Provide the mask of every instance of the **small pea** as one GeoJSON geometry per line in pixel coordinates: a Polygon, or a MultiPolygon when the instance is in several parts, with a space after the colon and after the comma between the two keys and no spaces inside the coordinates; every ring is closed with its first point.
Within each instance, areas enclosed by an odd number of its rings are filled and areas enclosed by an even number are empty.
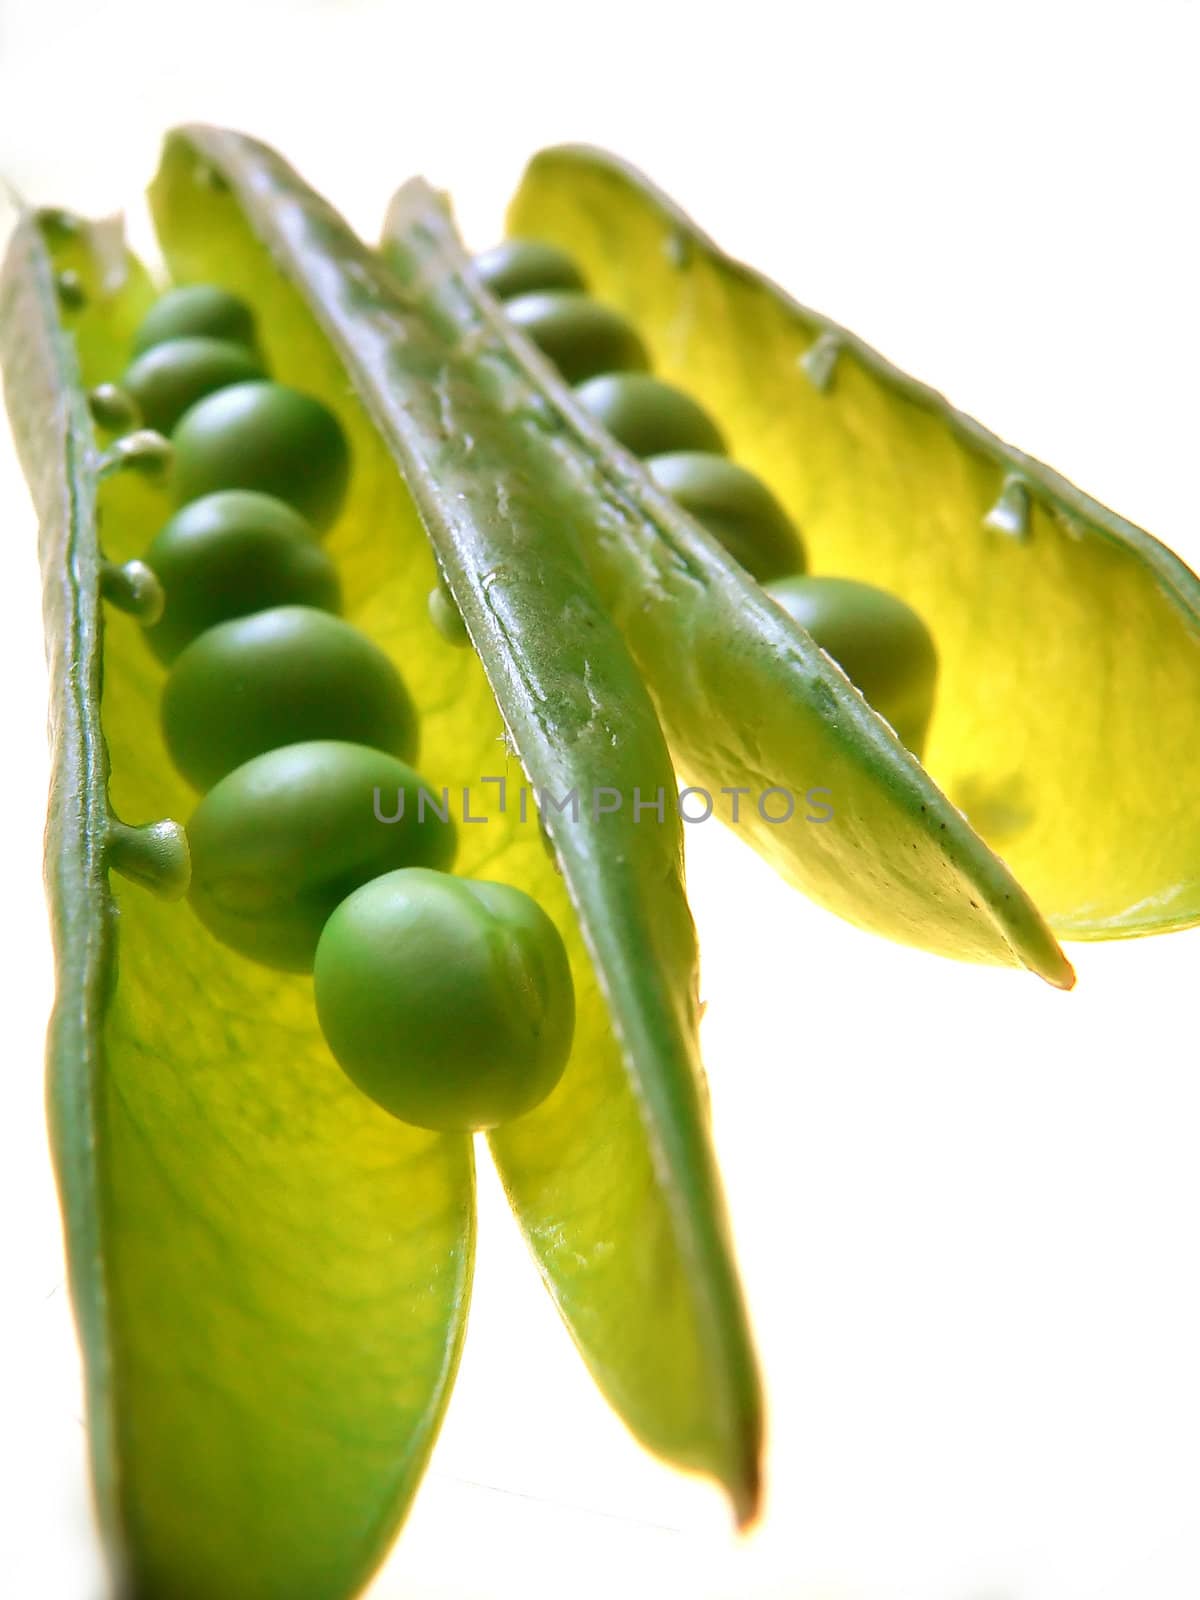
{"type": "Polygon", "coordinates": [[[556,289],[582,291],[586,286],[583,276],[569,255],[554,245],[542,241],[513,238],[475,257],[473,265],[476,274],[493,295],[502,300],[529,293],[556,289]]]}
{"type": "Polygon", "coordinates": [[[168,435],[184,412],[201,398],[230,385],[265,378],[265,370],[256,355],[244,345],[205,337],[189,337],[159,342],[134,360],[121,379],[123,389],[137,404],[144,424],[168,435]]]}
{"type": "Polygon", "coordinates": [[[507,316],[554,364],[568,383],[578,383],[599,374],[620,371],[645,371],[649,366],[649,356],[635,328],[616,311],[577,291],[550,291],[526,294],[511,299],[506,306],[507,316]]]}
{"type": "Polygon", "coordinates": [[[898,596],[872,585],[841,577],[791,576],[766,585],[766,592],[835,659],[873,708],[886,718],[904,744],[918,757],[922,752],[933,707],[937,673],[937,651],[932,637],[922,618],[898,596]]]}
{"type": "Polygon", "coordinates": [[[305,606],[283,606],[220,623],[204,632],[180,653],[167,677],[162,700],[162,725],[168,749],[180,772],[199,789],[209,788],[237,766],[274,747],[320,739],[333,739],[371,745],[405,760],[415,760],[418,742],[416,713],[403,682],[388,656],[356,628],[327,613],[305,606]]]}
{"type": "Polygon", "coordinates": [[[685,392],[643,373],[598,375],[579,386],[575,391],[581,404],[596,417],[600,424],[634,455],[644,457],[683,451],[725,453],[724,439],[707,413],[685,392]]]}
{"type": "Polygon", "coordinates": [[[700,522],[757,581],[762,582],[805,570],[805,552],[800,536],[785,510],[767,486],[752,472],[723,456],[687,451],[655,456],[646,460],[646,468],[656,483],[686,511],[700,522]]]}
{"type": "Polygon", "coordinates": [[[531,897],[508,885],[457,878],[418,867],[388,873],[356,890],[333,912],[320,938],[313,968],[317,1016],[335,1059],[363,1092],[399,1119],[429,1129],[467,1131],[495,1127],[537,1106],[558,1083],[568,1058],[574,1029],[574,993],[567,953],[555,924],[531,897]]]}
{"type": "Polygon", "coordinates": [[[250,307],[240,298],[214,285],[192,284],[170,290],[158,299],[138,327],[133,340],[134,356],[140,355],[157,344],[181,338],[205,337],[236,343],[254,349],[256,341],[255,319],[250,307]]]}
{"type": "Polygon", "coordinates": [[[458,608],[449,592],[439,583],[430,591],[427,602],[430,619],[437,631],[446,642],[457,647],[466,646],[470,641],[468,631],[458,608]]]}
{"type": "Polygon", "coordinates": [[[272,750],[244,763],[224,778],[202,799],[187,828],[192,864],[190,899],[196,914],[214,936],[253,960],[287,971],[310,972],[322,928],[335,907],[363,883],[404,865],[449,869],[457,847],[454,823],[439,816],[440,795],[426,789],[414,769],[386,752],[353,743],[316,740],[272,750]]]}
{"type": "Polygon", "coordinates": [[[162,528],[145,553],[145,562],[159,578],[166,596],[162,619],[145,634],[160,661],[169,664],[194,640],[216,624],[280,605],[301,605],[336,614],[341,609],[341,589],[335,565],[317,541],[314,530],[296,511],[281,501],[252,491],[228,490],[205,496],[180,509],[162,528]]]}
{"type": "Polygon", "coordinates": [[[177,453],[173,490],[178,504],[221,489],[250,489],[275,496],[291,504],[321,532],[330,526],[342,507],[349,479],[349,446],[336,416],[317,399],[273,382],[243,382],[227,387],[198,401],[179,420],[172,439],[177,453]]]}

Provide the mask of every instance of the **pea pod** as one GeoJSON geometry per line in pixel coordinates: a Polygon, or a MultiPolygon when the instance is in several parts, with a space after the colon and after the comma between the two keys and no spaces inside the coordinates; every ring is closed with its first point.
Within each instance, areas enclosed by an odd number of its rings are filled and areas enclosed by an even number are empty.
{"type": "MultiPolygon", "coordinates": [[[[543,151],[531,161],[508,215],[511,231],[544,238],[578,262],[593,292],[630,318],[647,345],[655,372],[692,392],[720,420],[735,456],[763,477],[804,531],[813,571],[864,580],[898,592],[930,624],[941,662],[938,693],[925,759],[930,773],[1021,880],[1059,935],[1079,940],[1126,936],[1188,926],[1200,920],[1200,582],[1169,550],[1038,462],[1002,442],[835,324],[799,305],[760,275],[729,258],[641,174],[599,150],[566,147],[543,151]]],[[[778,864],[785,840],[774,836],[758,841],[778,864]]]]}
{"type": "MultiPolygon", "coordinates": [[[[96,448],[81,397],[119,370],[150,296],[141,270],[95,270],[75,228],[65,339],[46,244],[28,223],[6,265],[3,340],[9,394],[45,524],[46,581],[88,625],[84,672],[53,633],[59,696],[89,731],[84,754],[61,736],[55,839],[74,874],[55,888],[55,911],[81,943],[62,948],[52,1091],[69,1109],[55,1141],[88,1374],[95,1474],[109,1543],[138,1594],[337,1597],[357,1588],[394,1533],[422,1468],[458,1358],[473,1243],[470,1143],[406,1130],[349,1088],[318,1034],[310,984],[249,964],[206,935],[190,911],[107,880],[106,867],[181,890],[180,831],[164,824],[140,833],[109,818],[192,808],[155,727],[163,678],[133,616],[98,613],[101,592],[152,622],[158,608],[136,600],[139,555],[173,509],[162,481],[117,466],[162,453],[163,442],[96,448]],[[26,359],[32,328],[46,348],[26,359]],[[73,780],[86,755],[91,788],[73,780]],[[111,934],[120,907],[120,963],[111,934]]],[[[762,1402],[708,1134],[697,1055],[694,933],[683,895],[678,821],[667,802],[661,826],[553,817],[549,856],[512,751],[546,794],[567,794],[586,780],[668,791],[673,779],[661,732],[637,674],[569,544],[558,541],[537,489],[494,443],[497,486],[514,489],[511,518],[448,451],[436,481],[423,474],[410,426],[427,442],[442,425],[441,357],[373,257],[270,151],[234,136],[198,129],[169,140],[153,199],[166,257],[179,278],[218,278],[252,305],[270,370],[336,410],[354,452],[349,499],[325,546],[338,568],[345,616],[397,657],[422,716],[423,764],[471,807],[458,869],[532,892],[564,938],[576,985],[576,1046],[557,1090],[493,1141],[505,1183],[560,1308],[599,1384],[640,1438],[672,1460],[720,1479],[744,1520],[757,1504],[762,1402]],[[428,621],[427,594],[440,583],[465,618],[477,650],[453,650],[428,621]],[[435,562],[397,458],[440,538],[435,562]]]]}
{"type": "Polygon", "coordinates": [[[671,1460],[718,1478],[743,1520],[757,1505],[761,1423],[758,1380],[709,1136],[697,1054],[696,938],[683,894],[680,825],[668,799],[675,782],[661,730],[641,680],[559,520],[559,504],[523,439],[406,300],[380,261],[278,156],[255,141],[216,129],[188,128],[171,135],[150,198],[167,263],[181,280],[213,276],[255,303],[261,346],[277,379],[308,388],[339,414],[355,460],[347,510],[327,543],[343,574],[345,615],[404,654],[404,677],[421,712],[422,769],[465,791],[481,826],[461,825],[456,871],[524,888],[548,911],[566,942],[576,990],[575,1043],[563,1079],[542,1106],[489,1136],[502,1180],[552,1294],[597,1382],[638,1437],[671,1460]],[[456,651],[432,628],[426,600],[441,576],[475,647],[456,651]],[[543,796],[553,861],[532,814],[521,823],[521,768],[543,796]],[[632,817],[629,796],[665,799],[661,822],[632,817]],[[626,794],[625,808],[606,811],[609,790],[626,794]],[[347,400],[347,375],[362,405],[347,400]]]}
{"type": "Polygon", "coordinates": [[[860,925],[948,956],[1025,966],[1061,987],[1073,982],[1072,971],[1030,898],[842,673],[691,517],[687,517],[601,426],[511,323],[475,275],[440,198],[417,180],[395,197],[385,229],[387,258],[404,287],[480,387],[489,388],[514,437],[511,449],[527,453],[563,528],[576,530],[588,568],[621,626],[653,692],[677,762],[684,775],[813,897],[860,925]],[[805,798],[818,787],[834,819],[805,798]]]}
{"type": "Polygon", "coordinates": [[[83,296],[64,331],[54,285],[55,260],[34,217],[22,219],[0,280],[0,335],[7,400],[39,515],[52,695],[53,774],[46,861],[59,980],[48,1048],[50,1122],[84,1362],[93,1482],[121,1594],[241,1600],[346,1596],[359,1588],[382,1555],[420,1477],[457,1366],[473,1260],[473,1175],[470,1142],[405,1128],[357,1093],[330,1060],[313,1019],[310,988],[244,961],[210,938],[186,906],[170,902],[186,887],[187,851],[178,825],[152,820],[192,809],[153,725],[159,672],[132,616],[101,607],[101,594],[137,599],[119,564],[168,513],[162,486],[131,493],[96,446],[84,393],[119,366],[148,295],[145,276],[81,223],[71,232],[69,257],[83,296]]]}

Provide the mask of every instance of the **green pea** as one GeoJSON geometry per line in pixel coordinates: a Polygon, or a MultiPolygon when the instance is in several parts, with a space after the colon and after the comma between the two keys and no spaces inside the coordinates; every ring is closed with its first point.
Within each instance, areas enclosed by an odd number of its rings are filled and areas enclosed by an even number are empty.
{"type": "Polygon", "coordinates": [[[649,375],[634,373],[600,375],[576,388],[577,397],[609,433],[636,456],[647,457],[672,452],[693,451],[723,454],[726,447],[723,437],[705,411],[686,393],[649,375]]]}
{"type": "Polygon", "coordinates": [[[937,651],[927,626],[915,611],[894,594],[859,581],[837,577],[794,577],[765,585],[767,593],[835,659],[873,708],[888,720],[903,743],[918,757],[922,752],[933,707],[937,673],[937,651]]]}
{"type": "Polygon", "coordinates": [[[430,620],[445,642],[457,647],[469,644],[469,634],[460,612],[448,590],[439,581],[429,593],[427,604],[430,620]]]}
{"type": "Polygon", "coordinates": [[[174,492],[178,504],[221,489],[242,488],[273,495],[291,504],[321,532],[330,526],[342,508],[349,477],[349,446],[336,416],[318,400],[273,382],[244,382],[227,387],[197,402],[179,420],[172,439],[175,447],[174,492]]]}
{"type": "Polygon", "coordinates": [[[184,412],[202,397],[233,384],[265,378],[265,373],[259,358],[244,345],[205,337],[188,337],[157,343],[133,361],[121,380],[123,389],[135,400],[145,425],[168,435],[184,412]]]}
{"type": "Polygon", "coordinates": [[[583,290],[586,286],[582,275],[570,256],[556,246],[540,241],[514,238],[475,257],[473,264],[476,274],[493,295],[502,300],[529,293],[546,290],[583,290]]]}
{"type": "Polygon", "coordinates": [[[159,298],[138,327],[133,340],[133,354],[139,355],[157,344],[180,338],[204,337],[233,342],[253,349],[256,343],[254,314],[245,302],[215,285],[193,284],[170,290],[159,298]]]}
{"type": "Polygon", "coordinates": [[[218,939],[259,963],[287,971],[310,972],[321,931],[333,910],[357,887],[402,865],[449,869],[457,847],[455,829],[441,795],[427,790],[413,768],[385,752],[354,743],[315,740],[270,751],[243,764],[220,781],[201,801],[187,828],[192,867],[190,901],[199,918],[218,939]]]}
{"type": "Polygon", "coordinates": [[[416,758],[418,719],[398,671],[384,652],[350,624],[310,607],[286,605],[221,623],[205,631],[179,654],[167,678],[162,699],[162,725],[168,749],[180,772],[199,789],[207,789],[240,764],[272,748],[315,739],[333,739],[371,745],[407,761],[416,758]]]}
{"type": "Polygon", "coordinates": [[[685,451],[651,457],[645,467],[657,484],[707,529],[757,581],[762,582],[805,570],[805,551],[798,532],[776,497],[756,475],[725,457],[699,452],[685,451]]]}
{"type": "Polygon", "coordinates": [[[601,373],[648,369],[649,356],[636,330],[625,318],[610,308],[578,291],[550,291],[519,295],[507,303],[506,312],[511,321],[542,350],[569,383],[578,383],[601,373]]]}
{"type": "Polygon", "coordinates": [[[411,868],[390,872],[352,893],[332,914],[319,940],[313,971],[317,1015],[332,1053],[354,1083],[381,1106],[404,1121],[435,1130],[473,1130],[494,1127],[532,1109],[553,1090],[566,1064],[574,1030],[574,993],[567,955],[558,929],[538,904],[516,888],[411,868]]]}
{"type": "Polygon", "coordinates": [[[228,490],[205,496],[180,509],[160,530],[143,558],[159,579],[166,597],[162,619],[144,634],[160,660],[170,665],[186,646],[216,624],[280,605],[301,605],[337,614],[341,607],[341,589],[335,565],[316,540],[314,530],[296,511],[281,501],[252,491],[228,490]]]}

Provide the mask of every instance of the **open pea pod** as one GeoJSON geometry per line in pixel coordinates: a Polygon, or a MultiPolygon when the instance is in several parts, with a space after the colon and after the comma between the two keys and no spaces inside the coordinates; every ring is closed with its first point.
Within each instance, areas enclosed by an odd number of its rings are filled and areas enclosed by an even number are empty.
{"type": "Polygon", "coordinates": [[[394,198],[385,227],[385,254],[407,292],[477,384],[490,388],[548,497],[553,495],[564,537],[572,535],[647,679],[678,765],[687,779],[815,899],[862,926],[943,955],[1027,967],[1057,985],[1070,986],[1072,971],[1029,896],[831,660],[764,593],[704,530],[658,489],[643,468],[606,433],[481,286],[439,196],[416,180],[394,198]]]}
{"type": "MultiPolygon", "coordinates": [[[[144,300],[89,276],[71,324],[84,372],[56,321],[51,262],[30,232],[7,266],[6,367],[10,397],[45,524],[47,585],[90,629],[84,677],[52,631],[59,696],[87,722],[93,792],[75,784],[76,747],[59,738],[61,851],[92,875],[54,890],[60,920],[86,911],[82,954],[61,957],[60,1019],[90,1004],[83,1036],[56,1023],[55,1079],[81,1108],[57,1143],[92,1398],[97,1475],[112,1540],[139,1595],[330,1596],[352,1593],[393,1535],[425,1459],[456,1364],[472,1256],[470,1145],[406,1129],[370,1106],[337,1071],[317,1032],[309,983],[253,967],[213,943],[188,909],[120,888],[120,963],[113,956],[109,861],[153,878],[158,832],[137,851],[109,816],[186,815],[192,800],[168,765],[157,725],[162,678],[132,616],[97,617],[100,581],[133,606],[137,558],[169,510],[162,487],[130,471],[96,482],[102,465],[82,402],[83,387],[118,374],[144,300]],[[29,325],[38,328],[40,366],[25,354],[29,325]]],[[[566,939],[577,993],[576,1043],[558,1090],[493,1141],[503,1178],[553,1295],[599,1384],[641,1440],[679,1464],[717,1477],[744,1520],[758,1501],[762,1401],[706,1120],[696,1044],[696,943],[683,889],[680,829],[668,802],[658,826],[589,811],[591,788],[628,785],[652,796],[673,784],[665,742],[636,670],[538,487],[488,434],[496,419],[403,304],[382,265],[276,155],[239,136],[198,128],[171,137],[151,197],[165,256],[177,280],[216,280],[252,302],[270,371],[330,405],[350,438],[354,461],[347,506],[325,545],[340,569],[345,614],[394,655],[421,714],[422,772],[461,798],[459,871],[515,884],[536,896],[566,939]],[[425,602],[441,568],[479,651],[453,649],[431,625],[425,602]],[[550,805],[551,851],[521,785],[521,763],[550,805]],[[552,809],[581,792],[581,813],[552,809]]],[[[152,439],[118,445],[112,459],[158,460],[152,439]]]]}
{"type": "MultiPolygon", "coordinates": [[[[642,175],[603,151],[564,146],[535,155],[510,206],[510,231],[555,242],[575,256],[595,293],[634,320],[661,375],[689,390],[719,419],[735,456],[763,477],[803,529],[814,571],[856,577],[894,590],[917,609],[935,634],[942,669],[925,762],[950,799],[1005,858],[1060,936],[1083,939],[1136,935],[1187,926],[1200,920],[1200,582],[1170,551],[1041,464],[1009,447],[830,321],[802,307],[760,275],[729,258],[642,175]]],[[[781,832],[758,841],[786,871],[789,842],[781,832]]]]}
{"type": "Polygon", "coordinates": [[[0,280],[0,338],[7,403],[39,516],[51,693],[52,777],[46,859],[58,985],[48,1044],[48,1105],[74,1303],[81,1333],[94,1487],[119,1592],[143,1600],[331,1600],[358,1591],[386,1549],[420,1478],[457,1367],[471,1276],[474,1229],[472,1149],[467,1138],[430,1136],[392,1120],[354,1090],[332,1061],[315,1024],[310,983],[249,964],[214,941],[185,904],[188,852],[181,827],[194,801],[168,763],[157,726],[161,675],[132,614],[153,615],[145,569],[124,566],[167,513],[162,487],[119,467],[159,460],[158,450],[101,450],[84,391],[120,372],[152,288],[111,229],[26,215],[19,223],[0,280]]]}
{"type": "Polygon", "coordinates": [[[542,1106],[491,1136],[501,1177],[548,1285],[594,1377],[636,1435],[672,1461],[717,1477],[744,1519],[757,1505],[761,1426],[759,1384],[708,1131],[697,1052],[697,950],[683,886],[680,826],[668,802],[661,823],[595,807],[601,790],[669,792],[674,778],[662,733],[639,675],[560,523],[559,508],[528,449],[471,367],[452,361],[379,260],[274,151],[237,134],[195,127],[171,135],[150,197],[165,256],[179,279],[212,277],[253,294],[263,342],[276,375],[322,396],[341,416],[355,454],[351,510],[329,545],[343,565],[347,597],[371,636],[392,644],[422,713],[422,768],[465,795],[480,826],[462,825],[457,871],[522,886],[548,910],[568,943],[577,994],[576,1038],[564,1079],[542,1106]],[[463,617],[475,650],[453,650],[430,627],[425,602],[439,572],[463,617]],[[543,805],[552,850],[520,795],[522,767],[543,805]]]}

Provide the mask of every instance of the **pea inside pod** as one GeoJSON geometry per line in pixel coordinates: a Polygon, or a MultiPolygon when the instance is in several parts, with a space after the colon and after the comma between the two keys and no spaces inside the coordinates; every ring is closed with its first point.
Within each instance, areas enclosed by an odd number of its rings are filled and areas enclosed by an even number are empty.
{"type": "Polygon", "coordinates": [[[434,627],[445,642],[457,648],[469,645],[469,636],[461,614],[444,584],[440,582],[429,591],[427,605],[429,618],[434,627]]]}
{"type": "Polygon", "coordinates": [[[253,349],[256,342],[255,318],[250,306],[241,298],[214,284],[204,283],[178,286],[169,290],[157,299],[140,323],[133,337],[133,354],[139,356],[158,344],[183,338],[205,338],[231,342],[253,349]]]}
{"type": "Polygon", "coordinates": [[[825,576],[791,576],[766,584],[767,593],[836,660],[867,700],[893,726],[903,743],[918,756],[922,753],[933,707],[937,675],[937,652],[931,634],[919,616],[898,597],[875,586],[845,578],[825,576]]]}
{"type": "Polygon", "coordinates": [[[128,367],[121,380],[121,387],[134,401],[146,426],[168,435],[186,410],[203,397],[233,384],[263,379],[267,375],[259,358],[244,345],[206,337],[188,337],[155,343],[128,367]]]}
{"type": "Polygon", "coordinates": [[[760,478],[729,458],[704,452],[683,451],[649,457],[645,466],[652,479],[721,543],[731,556],[761,583],[803,570],[806,563],[802,539],[780,503],[760,478]]]}
{"type": "Polygon", "coordinates": [[[162,694],[162,723],[166,744],[177,767],[196,788],[207,789],[244,762],[278,746],[320,739],[335,739],[373,746],[405,760],[415,759],[418,741],[416,712],[402,679],[387,655],[350,624],[309,606],[279,606],[213,626],[188,645],[173,663],[162,694]]]}
{"type": "Polygon", "coordinates": [[[681,451],[725,453],[725,441],[717,425],[694,399],[682,390],[644,373],[602,374],[580,385],[576,391],[579,401],[619,443],[636,456],[646,457],[681,451]]]}
{"type": "Polygon", "coordinates": [[[209,790],[187,825],[192,857],[191,905],[200,919],[217,938],[252,960],[287,971],[310,972],[321,931],[337,906],[358,887],[399,867],[449,868],[455,856],[456,831],[442,797],[405,763],[380,750],[345,741],[313,741],[271,750],[239,766],[209,790]]]}
{"type": "Polygon", "coordinates": [[[275,382],[240,382],[199,400],[181,417],[173,436],[175,459],[173,488],[177,504],[223,489],[251,489],[289,502],[321,532],[329,528],[341,510],[349,480],[349,450],[342,428],[330,409],[313,397],[275,382]]]}
{"type": "Polygon", "coordinates": [[[520,295],[556,290],[583,291],[586,286],[582,275],[570,255],[553,245],[540,240],[521,239],[505,241],[476,257],[473,265],[476,276],[499,299],[508,300],[520,295]]]}
{"type": "Polygon", "coordinates": [[[143,558],[162,584],[165,600],[161,621],[145,630],[145,637],[162,662],[171,663],[187,645],[216,624],[281,605],[299,605],[337,614],[341,605],[341,585],[334,563],[317,541],[315,530],[285,502],[251,491],[230,490],[195,499],[172,516],[151,542],[143,558]]]}
{"type": "Polygon", "coordinates": [[[649,365],[647,352],[635,328],[622,316],[583,293],[559,290],[524,294],[507,301],[506,309],[509,319],[537,345],[571,383],[578,383],[600,374],[621,371],[644,371],[649,365]]]}
{"type": "MultiPolygon", "coordinates": [[[[122,563],[144,551],[166,517],[162,492],[106,464],[84,396],[122,371],[154,288],[111,224],[79,224],[69,259],[87,293],[67,325],[54,291],[55,260],[33,217],[20,218],[0,275],[0,358],[9,410],[38,511],[54,736],[46,858],[58,982],[47,1051],[49,1124],[84,1369],[93,1487],[115,1595],[348,1595],[362,1592],[420,1477],[457,1365],[474,1253],[471,1146],[464,1136],[432,1137],[380,1112],[337,1068],[316,1024],[311,984],[235,952],[171,897],[185,888],[189,857],[181,825],[195,806],[152,726],[162,678],[132,623],[102,614],[122,563]]],[[[295,888],[318,845],[307,810],[283,884],[295,888]]],[[[255,859],[270,851],[279,808],[256,832],[255,859]]],[[[376,477],[381,506],[396,473],[376,477]]],[[[322,393],[345,406],[344,385],[322,393]]],[[[278,277],[264,259],[261,284],[278,277]]]]}
{"type": "Polygon", "coordinates": [[[318,945],[314,969],[315,998],[322,1027],[338,1062],[371,1098],[405,1121],[439,1131],[471,1131],[505,1124],[543,1101],[563,1074],[574,1029],[574,995],[567,953],[554,923],[534,900],[515,887],[410,868],[378,877],[346,898],[328,919],[318,945]]]}

